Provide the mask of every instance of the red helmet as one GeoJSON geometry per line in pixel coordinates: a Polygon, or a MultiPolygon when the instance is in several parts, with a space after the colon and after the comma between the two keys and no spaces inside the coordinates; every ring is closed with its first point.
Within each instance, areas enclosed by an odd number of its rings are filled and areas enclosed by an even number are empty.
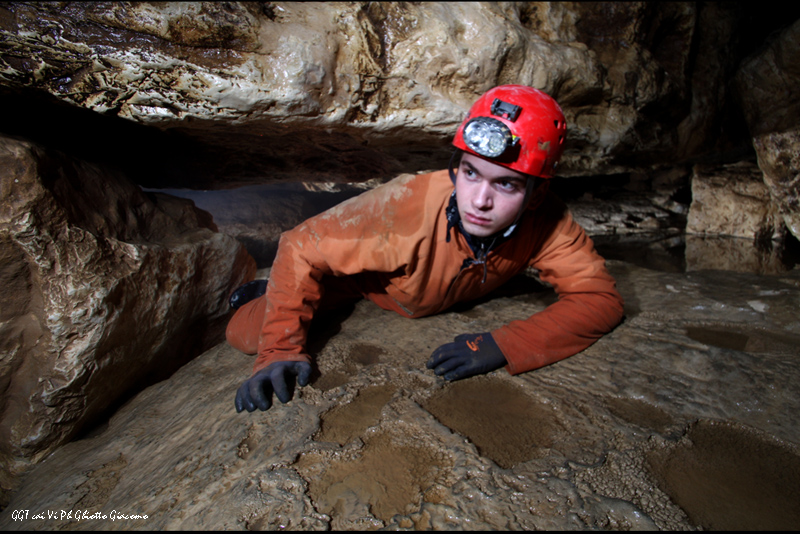
{"type": "Polygon", "coordinates": [[[467,117],[459,128],[452,144],[462,150],[521,173],[544,178],[551,178],[563,151],[566,132],[565,118],[559,105],[548,95],[534,88],[521,85],[502,85],[489,90],[473,104],[467,117]]]}

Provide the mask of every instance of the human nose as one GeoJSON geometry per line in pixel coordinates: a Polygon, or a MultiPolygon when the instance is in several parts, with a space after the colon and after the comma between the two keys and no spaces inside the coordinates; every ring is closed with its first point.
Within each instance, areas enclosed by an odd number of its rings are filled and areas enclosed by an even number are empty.
{"type": "Polygon", "coordinates": [[[477,186],[473,200],[473,204],[477,209],[484,210],[492,209],[493,201],[491,187],[486,181],[481,181],[477,186]]]}

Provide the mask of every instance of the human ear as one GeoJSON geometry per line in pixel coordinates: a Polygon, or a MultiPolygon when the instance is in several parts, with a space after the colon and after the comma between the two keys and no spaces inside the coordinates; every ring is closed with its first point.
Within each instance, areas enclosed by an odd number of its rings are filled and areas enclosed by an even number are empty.
{"type": "Polygon", "coordinates": [[[531,194],[528,204],[527,209],[534,210],[540,206],[549,190],[550,181],[548,179],[534,178],[540,182],[535,188],[531,194]]]}

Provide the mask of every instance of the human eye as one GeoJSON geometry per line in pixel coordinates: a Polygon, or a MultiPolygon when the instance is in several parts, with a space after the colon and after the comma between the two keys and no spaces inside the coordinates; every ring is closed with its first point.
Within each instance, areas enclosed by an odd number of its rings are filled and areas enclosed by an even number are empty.
{"type": "Polygon", "coordinates": [[[499,180],[497,183],[498,186],[502,191],[511,193],[516,191],[520,189],[520,185],[518,181],[512,180],[499,180]]]}
{"type": "Polygon", "coordinates": [[[472,167],[465,165],[461,167],[461,171],[464,175],[466,177],[472,179],[476,178],[476,173],[475,171],[472,167]]]}

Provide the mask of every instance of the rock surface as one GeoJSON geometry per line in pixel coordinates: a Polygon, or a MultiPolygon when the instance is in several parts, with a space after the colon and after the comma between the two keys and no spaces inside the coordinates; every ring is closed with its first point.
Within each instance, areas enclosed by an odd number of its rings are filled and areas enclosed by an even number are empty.
{"type": "Polygon", "coordinates": [[[737,74],[736,80],[745,113],[758,157],[758,163],[773,202],[778,208],[788,229],[796,237],[800,238],[800,155],[800,130],[798,124],[800,110],[800,20],[773,36],[764,48],[746,60],[737,74]]]}
{"type": "Polygon", "coordinates": [[[732,165],[714,167],[701,165],[695,166],[691,181],[692,187],[692,203],[689,210],[686,228],[688,234],[737,237],[757,241],[781,241],[786,228],[776,206],[771,201],[769,191],[763,180],[763,174],[756,164],[748,162],[740,162],[732,165]]]}
{"type": "Polygon", "coordinates": [[[146,194],[120,174],[42,148],[25,141],[0,136],[0,284],[4,287],[0,302],[0,436],[1,484],[4,502],[21,473],[100,416],[105,416],[140,385],[163,378],[221,338],[229,291],[255,273],[255,263],[236,240],[216,231],[209,215],[196,209],[189,201],[160,194],[146,194]]]}
{"type": "Polygon", "coordinates": [[[197,164],[194,175],[182,176],[183,186],[196,187],[210,171],[215,184],[257,182],[265,178],[326,181],[355,181],[430,168],[446,157],[451,137],[471,103],[488,88],[505,83],[530,84],[552,95],[563,106],[570,129],[561,174],[584,175],[652,168],[735,143],[736,132],[719,131],[720,116],[728,113],[722,80],[735,66],[736,54],[724,52],[740,14],[733,8],[686,3],[372,2],[297,3],[205,2],[169,3],[103,2],[13,2],[0,6],[0,85],[41,90],[83,108],[184,134],[204,147],[197,156],[216,163],[212,168],[197,164]]]}
{"type": "Polygon", "coordinates": [[[800,278],[798,270],[772,277],[718,271],[663,273],[612,260],[610,267],[626,300],[626,319],[617,329],[580,354],[543,369],[513,377],[502,371],[446,385],[423,366],[433,348],[464,331],[482,331],[544,308],[555,296],[532,279],[522,278],[495,298],[428,318],[408,320],[364,302],[313,325],[311,340],[319,372],[286,406],[278,403],[266,413],[236,414],[232,403],[237,385],[248,376],[252,359],[221,343],[166,380],[143,391],[97,431],[56,451],[32,472],[0,518],[2,529],[151,530],[280,529],[310,530],[417,529],[622,529],[796,529],[800,523],[796,502],[800,491],[800,362],[798,358],[800,278]]]}

